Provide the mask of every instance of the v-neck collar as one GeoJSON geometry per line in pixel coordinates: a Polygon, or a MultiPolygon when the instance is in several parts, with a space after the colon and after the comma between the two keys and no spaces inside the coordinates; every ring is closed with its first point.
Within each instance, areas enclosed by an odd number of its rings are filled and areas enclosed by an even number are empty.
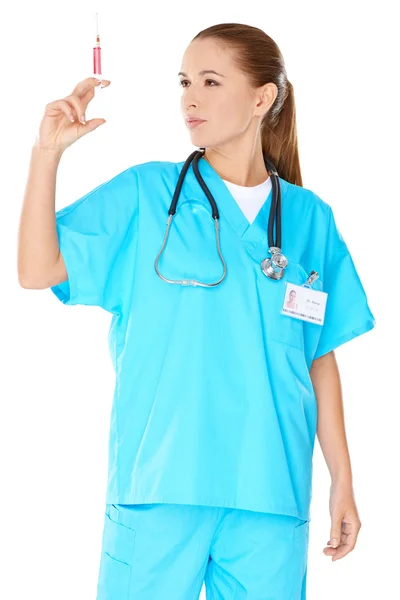
{"type": "MultiPolygon", "coordinates": [[[[249,243],[253,246],[264,242],[268,242],[268,221],[272,198],[272,186],[268,195],[252,223],[249,222],[227,186],[215,169],[204,158],[200,158],[198,164],[200,172],[203,178],[215,200],[219,211],[226,219],[237,236],[242,242],[249,243]]],[[[201,188],[195,176],[192,163],[191,163],[185,178],[191,186],[189,196],[193,199],[193,190],[196,190],[196,198],[205,203],[211,208],[208,200],[201,188]]],[[[286,181],[279,177],[281,188],[282,201],[287,188],[286,181]]],[[[181,169],[185,161],[178,164],[181,169]]]]}

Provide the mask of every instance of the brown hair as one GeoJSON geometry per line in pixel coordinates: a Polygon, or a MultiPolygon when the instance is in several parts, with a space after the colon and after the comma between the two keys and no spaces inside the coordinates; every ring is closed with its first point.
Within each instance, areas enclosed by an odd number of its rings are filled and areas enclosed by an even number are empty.
{"type": "Polygon", "coordinates": [[[274,82],[278,90],[276,99],[263,119],[261,126],[261,134],[263,154],[273,162],[280,177],[291,183],[302,186],[302,180],[299,160],[294,93],[292,84],[288,81],[283,57],[276,43],[261,29],[244,24],[232,23],[222,23],[207,28],[199,32],[192,41],[200,39],[213,38],[222,48],[234,51],[234,60],[238,66],[249,78],[250,84],[254,87],[259,87],[269,82],[274,82]]]}

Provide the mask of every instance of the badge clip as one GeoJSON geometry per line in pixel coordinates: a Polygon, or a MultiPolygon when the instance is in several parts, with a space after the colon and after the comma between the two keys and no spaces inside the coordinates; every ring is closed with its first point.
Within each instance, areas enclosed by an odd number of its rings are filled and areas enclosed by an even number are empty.
{"type": "Polygon", "coordinates": [[[318,272],[314,271],[311,271],[307,278],[307,279],[302,285],[306,287],[311,287],[313,283],[317,280],[319,276],[318,272]]]}

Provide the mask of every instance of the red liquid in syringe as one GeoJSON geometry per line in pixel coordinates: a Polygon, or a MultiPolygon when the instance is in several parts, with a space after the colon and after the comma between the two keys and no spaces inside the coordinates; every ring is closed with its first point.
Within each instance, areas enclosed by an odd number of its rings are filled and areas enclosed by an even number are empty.
{"type": "Polygon", "coordinates": [[[93,68],[94,76],[99,78],[100,80],[101,78],[101,73],[102,75],[101,66],[101,54],[100,37],[97,33],[96,41],[96,45],[93,49],[93,68]]]}

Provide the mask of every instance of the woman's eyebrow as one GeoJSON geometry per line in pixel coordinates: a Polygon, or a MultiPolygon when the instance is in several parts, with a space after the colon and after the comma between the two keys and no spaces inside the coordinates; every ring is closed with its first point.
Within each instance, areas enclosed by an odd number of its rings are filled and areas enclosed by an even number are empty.
{"type": "MultiPolygon", "coordinates": [[[[219,73],[214,70],[203,70],[199,72],[199,75],[203,75],[207,73],[212,73],[222,77],[224,77],[225,76],[219,73]]],[[[178,76],[181,75],[187,77],[187,74],[183,72],[179,72],[178,75],[178,76]]]]}

